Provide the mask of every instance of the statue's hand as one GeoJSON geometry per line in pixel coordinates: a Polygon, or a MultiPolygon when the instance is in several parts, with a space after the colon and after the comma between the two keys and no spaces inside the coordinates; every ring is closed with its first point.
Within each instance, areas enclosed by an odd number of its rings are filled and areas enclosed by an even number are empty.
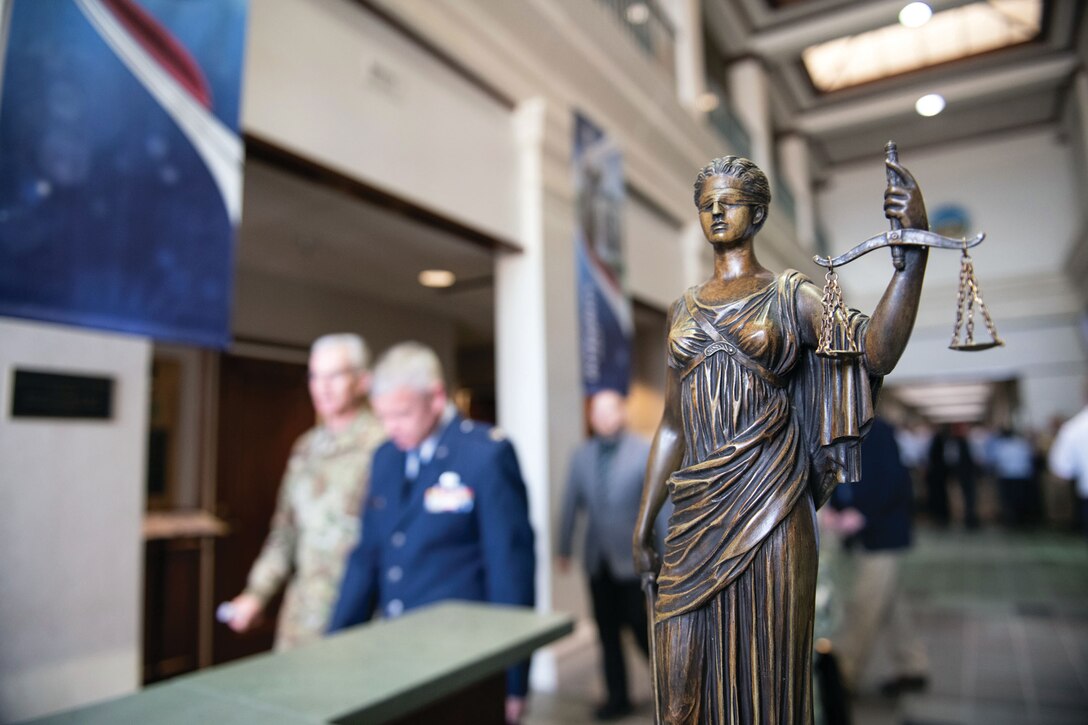
{"type": "Polygon", "coordinates": [[[897,162],[886,160],[886,166],[897,174],[899,183],[889,183],[885,193],[884,211],[887,218],[899,220],[903,228],[928,229],[928,220],[924,201],[921,190],[912,174],[897,162]]]}
{"type": "Polygon", "coordinates": [[[660,558],[653,546],[652,542],[645,542],[636,540],[634,547],[634,565],[636,573],[641,578],[645,575],[649,574],[655,577],[660,569],[661,563],[660,558]]]}

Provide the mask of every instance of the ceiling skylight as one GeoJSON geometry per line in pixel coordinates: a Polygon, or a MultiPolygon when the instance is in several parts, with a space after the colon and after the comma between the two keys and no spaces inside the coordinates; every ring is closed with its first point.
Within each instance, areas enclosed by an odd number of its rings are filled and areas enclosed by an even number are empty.
{"type": "Polygon", "coordinates": [[[988,0],[936,13],[922,27],[910,28],[896,24],[857,35],[840,38],[807,48],[803,53],[803,62],[816,88],[824,92],[834,91],[1030,41],[1040,33],[1042,18],[1042,0],[988,0]]]}

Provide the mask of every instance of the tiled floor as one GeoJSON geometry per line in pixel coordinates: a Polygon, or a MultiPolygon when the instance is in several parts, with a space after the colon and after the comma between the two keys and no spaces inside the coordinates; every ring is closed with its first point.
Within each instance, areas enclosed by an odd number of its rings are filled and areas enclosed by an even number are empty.
{"type": "MultiPolygon", "coordinates": [[[[917,544],[907,558],[903,572],[905,591],[931,659],[930,685],[926,691],[891,700],[879,696],[876,685],[890,674],[882,652],[875,654],[854,704],[853,725],[1085,725],[1088,721],[1088,544],[1076,536],[1052,533],[1007,533],[993,527],[976,532],[919,530],[917,544]]],[[[528,725],[574,725],[593,722],[592,707],[601,695],[592,628],[585,628],[559,654],[560,689],[555,695],[534,694],[528,725]]],[[[620,723],[652,723],[647,668],[632,647],[629,659],[638,711],[620,723]]]]}

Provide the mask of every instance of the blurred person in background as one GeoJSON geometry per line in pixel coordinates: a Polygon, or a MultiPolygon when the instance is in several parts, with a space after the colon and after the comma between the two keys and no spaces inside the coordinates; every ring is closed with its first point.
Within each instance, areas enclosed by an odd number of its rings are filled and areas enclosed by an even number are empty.
{"type": "Polygon", "coordinates": [[[375,416],[364,406],[369,383],[367,346],[361,337],[353,334],[331,334],[318,339],[312,344],[308,370],[309,389],[318,423],[295,442],[279,491],[277,503],[265,545],[251,569],[245,589],[225,607],[227,625],[237,632],[246,632],[256,627],[267,604],[286,583],[286,591],[276,629],[275,649],[286,650],[317,639],[325,632],[338,594],[346,560],[358,540],[359,524],[357,513],[368,485],[371,459],[384,434],[375,416]]]}
{"type": "Polygon", "coordinates": [[[895,437],[900,450],[901,460],[908,469],[912,479],[915,500],[921,503],[925,501],[925,474],[931,442],[934,434],[931,428],[921,421],[916,419],[909,420],[902,425],[895,427],[895,437]]]}
{"type": "Polygon", "coordinates": [[[1048,453],[1048,463],[1050,471],[1059,478],[1072,481],[1078,498],[1081,527],[1085,535],[1088,536],[1088,404],[1081,411],[1061,426],[1048,453]]]}
{"type": "Polygon", "coordinates": [[[832,637],[844,686],[851,692],[856,692],[876,643],[882,636],[887,641],[895,670],[893,677],[880,685],[881,693],[892,698],[902,693],[924,689],[928,681],[928,660],[924,645],[918,637],[899,585],[901,559],[912,544],[912,485],[908,470],[902,463],[893,428],[878,416],[861,444],[862,478],[859,482],[836,487],[829,504],[821,512],[826,527],[842,536],[853,574],[851,586],[844,592],[843,614],[832,637]]]}
{"type": "Polygon", "coordinates": [[[1078,532],[1081,532],[1080,513],[1080,503],[1076,485],[1070,485],[1070,481],[1057,476],[1049,465],[1049,456],[1055,440],[1067,417],[1060,415],[1053,415],[1045,426],[1036,437],[1036,465],[1043,487],[1047,522],[1078,532]]]}
{"type": "MultiPolygon", "coordinates": [[[[531,607],[535,599],[534,535],[529,520],[527,493],[513,446],[498,429],[461,417],[448,399],[441,363],[433,350],[417,342],[405,342],[388,349],[374,368],[371,403],[389,438],[374,454],[371,487],[361,510],[362,536],[349,561],[329,630],[335,631],[371,620],[376,612],[389,619],[426,604],[452,599],[531,607]]],[[[505,717],[508,723],[519,723],[525,712],[529,662],[508,669],[505,717]]]]}
{"type": "Polygon", "coordinates": [[[1000,501],[1002,522],[1007,526],[1016,527],[1037,523],[1041,507],[1034,463],[1034,450],[1030,440],[1009,426],[1002,429],[987,442],[986,460],[996,479],[1000,501]]]}
{"type": "Polygon", "coordinates": [[[972,454],[965,423],[952,426],[945,425],[938,429],[931,442],[926,477],[927,499],[927,510],[935,524],[940,527],[947,527],[951,519],[948,494],[948,480],[950,476],[956,479],[962,493],[964,524],[968,530],[979,529],[979,520],[977,511],[976,478],[976,463],[972,454]]]}
{"type": "Polygon", "coordinates": [[[933,434],[922,422],[915,420],[907,422],[903,425],[895,428],[895,438],[900,450],[901,460],[908,469],[919,468],[924,468],[927,461],[928,452],[933,434]]]}
{"type": "Polygon", "coordinates": [[[632,711],[621,637],[623,628],[630,629],[643,653],[649,654],[646,605],[639,577],[635,571],[631,554],[631,542],[639,507],[649,450],[648,442],[626,431],[627,413],[625,396],[614,390],[601,390],[590,399],[589,423],[594,436],[576,450],[571,460],[558,537],[558,570],[563,573],[569,572],[576,519],[584,512],[586,520],[583,554],[602,655],[607,700],[594,711],[598,720],[610,720],[625,716],[632,711]]]}

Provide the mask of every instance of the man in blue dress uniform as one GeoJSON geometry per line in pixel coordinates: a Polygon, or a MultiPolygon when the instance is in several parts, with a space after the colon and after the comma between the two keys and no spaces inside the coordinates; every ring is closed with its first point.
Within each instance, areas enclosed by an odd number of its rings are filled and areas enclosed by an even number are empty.
{"type": "MultiPolygon", "coordinates": [[[[534,539],[528,516],[527,494],[513,447],[497,429],[460,417],[447,398],[441,365],[434,351],[418,343],[406,342],[389,349],[374,368],[371,389],[372,406],[390,439],[376,451],[371,470],[371,487],[362,508],[362,539],[350,558],[329,632],[367,621],[377,612],[391,618],[426,604],[449,599],[458,599],[526,606],[534,605],[534,539]]],[[[528,662],[508,671],[506,721],[517,724],[523,715],[528,684],[528,662]]]]}

